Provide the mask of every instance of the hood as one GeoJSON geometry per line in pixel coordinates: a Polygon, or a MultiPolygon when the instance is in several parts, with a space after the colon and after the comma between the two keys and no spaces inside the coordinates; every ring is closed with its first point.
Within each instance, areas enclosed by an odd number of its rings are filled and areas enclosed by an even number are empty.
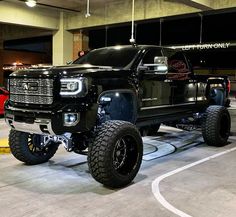
{"type": "Polygon", "coordinates": [[[35,67],[34,67],[22,70],[18,70],[14,72],[9,76],[12,77],[25,77],[38,78],[38,77],[42,78],[51,77],[49,78],[56,77],[79,77],[77,76],[86,77],[101,77],[105,76],[112,77],[121,77],[126,76],[129,74],[130,70],[126,70],[113,68],[108,66],[97,66],[85,64],[84,65],[80,65],[72,64],[73,65],[59,66],[35,67]]]}

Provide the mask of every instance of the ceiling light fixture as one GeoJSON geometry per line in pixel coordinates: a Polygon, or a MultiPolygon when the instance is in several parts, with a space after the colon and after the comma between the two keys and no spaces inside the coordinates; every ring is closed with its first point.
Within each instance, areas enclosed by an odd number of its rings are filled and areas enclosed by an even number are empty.
{"type": "Polygon", "coordinates": [[[26,2],[25,0],[25,4],[29,7],[35,7],[37,3],[36,0],[27,0],[26,2]]]}

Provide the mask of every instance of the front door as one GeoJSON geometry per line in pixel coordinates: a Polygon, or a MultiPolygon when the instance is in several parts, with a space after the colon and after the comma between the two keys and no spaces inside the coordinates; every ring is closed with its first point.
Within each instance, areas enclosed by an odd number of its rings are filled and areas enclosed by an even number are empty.
{"type": "MultiPolygon", "coordinates": [[[[167,105],[170,105],[171,101],[171,85],[167,79],[166,81],[166,74],[160,75],[161,74],[156,74],[153,72],[149,72],[148,70],[146,71],[142,71],[141,76],[140,74],[141,80],[140,90],[141,106],[141,111],[145,116],[145,112],[146,113],[150,114],[151,109],[153,111],[160,107],[167,105]]],[[[140,62],[140,66],[145,66],[145,64],[154,64],[154,61],[155,57],[159,56],[163,56],[160,48],[155,48],[157,49],[152,49],[147,52],[144,57],[141,63],[140,62]]]]}

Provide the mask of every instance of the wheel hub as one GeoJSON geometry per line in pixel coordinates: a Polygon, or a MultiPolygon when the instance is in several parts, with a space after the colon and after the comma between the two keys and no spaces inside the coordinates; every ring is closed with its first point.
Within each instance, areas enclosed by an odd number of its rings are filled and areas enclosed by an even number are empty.
{"type": "Polygon", "coordinates": [[[123,138],[119,140],[118,140],[115,146],[115,148],[113,156],[113,160],[114,166],[116,170],[120,168],[124,165],[127,155],[126,156],[127,151],[127,147],[126,142],[123,138]]]}

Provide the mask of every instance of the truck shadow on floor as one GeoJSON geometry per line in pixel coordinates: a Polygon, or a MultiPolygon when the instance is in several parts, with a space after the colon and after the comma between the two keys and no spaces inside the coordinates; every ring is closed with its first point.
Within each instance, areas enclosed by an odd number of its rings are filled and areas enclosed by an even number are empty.
{"type": "Polygon", "coordinates": [[[191,131],[193,132],[185,131],[181,131],[179,132],[165,133],[161,132],[155,137],[143,137],[144,149],[144,154],[143,159],[144,161],[148,161],[156,159],[173,153],[184,149],[189,149],[189,148],[197,146],[204,143],[201,133],[198,131],[191,131]]]}
{"type": "MultiPolygon", "coordinates": [[[[66,153],[61,152],[47,163],[34,166],[28,166],[17,162],[9,168],[9,166],[0,172],[5,173],[4,177],[0,177],[0,188],[11,185],[18,188],[24,189],[31,192],[39,192],[45,194],[61,194],[65,195],[72,194],[81,194],[90,192],[99,195],[106,195],[113,194],[121,189],[109,189],[100,184],[93,179],[89,172],[89,169],[87,163],[87,158],[88,157],[74,154],[71,159],[71,155],[67,157],[66,153]]],[[[154,137],[144,137],[143,140],[144,144],[143,169],[138,174],[134,181],[130,185],[136,184],[148,178],[145,174],[145,168],[155,166],[157,161],[160,167],[161,162],[166,162],[170,160],[172,156],[165,156],[175,153],[184,152],[192,148],[200,145],[204,145],[204,143],[200,132],[196,131],[191,132],[185,131],[181,131],[177,132],[160,132],[154,137]],[[157,160],[161,157],[161,161],[157,160]]]]}

